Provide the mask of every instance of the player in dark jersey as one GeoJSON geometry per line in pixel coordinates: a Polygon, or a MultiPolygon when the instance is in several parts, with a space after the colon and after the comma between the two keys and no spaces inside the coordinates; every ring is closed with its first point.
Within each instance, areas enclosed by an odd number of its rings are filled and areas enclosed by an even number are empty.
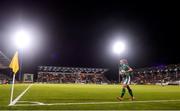
{"type": "Polygon", "coordinates": [[[123,81],[122,85],[122,89],[121,96],[117,97],[118,100],[122,101],[123,99],[123,97],[126,91],[126,87],[127,88],[129,93],[131,97],[130,99],[133,100],[135,99],[133,95],[132,89],[131,89],[129,85],[130,85],[132,72],[134,70],[128,65],[128,61],[125,59],[121,59],[120,62],[119,69],[119,73],[122,77],[123,78],[122,83],[123,81]]]}

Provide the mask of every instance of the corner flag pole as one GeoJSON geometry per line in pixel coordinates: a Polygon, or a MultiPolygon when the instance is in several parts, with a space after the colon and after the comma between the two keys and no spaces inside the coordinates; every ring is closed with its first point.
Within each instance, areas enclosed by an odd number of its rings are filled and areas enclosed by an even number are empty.
{"type": "Polygon", "coordinates": [[[13,58],[12,59],[12,60],[9,66],[12,70],[13,72],[13,78],[11,91],[10,104],[8,105],[12,105],[13,99],[14,86],[15,80],[15,76],[19,69],[19,63],[18,56],[18,52],[16,52],[13,58]]]}
{"type": "Polygon", "coordinates": [[[15,79],[15,74],[13,74],[13,78],[11,90],[10,105],[11,105],[13,98],[14,87],[15,79]]]}

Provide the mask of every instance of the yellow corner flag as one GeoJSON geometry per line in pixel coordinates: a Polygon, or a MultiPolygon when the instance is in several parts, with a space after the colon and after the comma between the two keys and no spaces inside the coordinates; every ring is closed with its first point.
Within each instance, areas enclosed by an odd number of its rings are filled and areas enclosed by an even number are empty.
{"type": "Polygon", "coordinates": [[[13,58],[12,59],[11,63],[10,63],[9,67],[12,68],[12,69],[15,75],[18,71],[19,69],[18,53],[17,50],[13,58]]]}

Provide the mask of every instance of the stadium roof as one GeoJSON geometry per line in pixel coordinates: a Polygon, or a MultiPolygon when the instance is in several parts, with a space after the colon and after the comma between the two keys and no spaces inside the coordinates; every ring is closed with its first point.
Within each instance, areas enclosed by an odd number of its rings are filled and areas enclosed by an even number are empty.
{"type": "Polygon", "coordinates": [[[84,73],[106,73],[104,72],[108,71],[108,69],[100,68],[88,68],[74,67],[63,67],[49,66],[39,66],[38,68],[38,72],[55,72],[70,73],[75,73],[79,72],[84,73]]]}
{"type": "Polygon", "coordinates": [[[8,68],[9,62],[10,64],[10,60],[4,53],[0,51],[0,69],[8,68]]]}

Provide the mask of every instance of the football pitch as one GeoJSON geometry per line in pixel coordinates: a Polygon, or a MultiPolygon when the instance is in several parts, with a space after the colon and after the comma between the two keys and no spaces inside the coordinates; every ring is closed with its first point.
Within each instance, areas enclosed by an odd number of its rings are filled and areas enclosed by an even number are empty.
{"type": "Polygon", "coordinates": [[[79,110],[125,110],[123,109],[130,110],[163,110],[180,109],[180,86],[165,86],[165,87],[154,85],[131,85],[132,90],[133,88],[135,99],[134,101],[130,101],[128,92],[127,90],[123,101],[119,101],[115,98],[120,95],[121,89],[121,85],[106,85],[84,84],[32,84],[34,85],[26,84],[16,84],[14,92],[14,99],[19,97],[14,106],[9,106],[10,92],[11,85],[0,85],[0,110],[43,110],[74,110],[72,109],[79,110]]]}

